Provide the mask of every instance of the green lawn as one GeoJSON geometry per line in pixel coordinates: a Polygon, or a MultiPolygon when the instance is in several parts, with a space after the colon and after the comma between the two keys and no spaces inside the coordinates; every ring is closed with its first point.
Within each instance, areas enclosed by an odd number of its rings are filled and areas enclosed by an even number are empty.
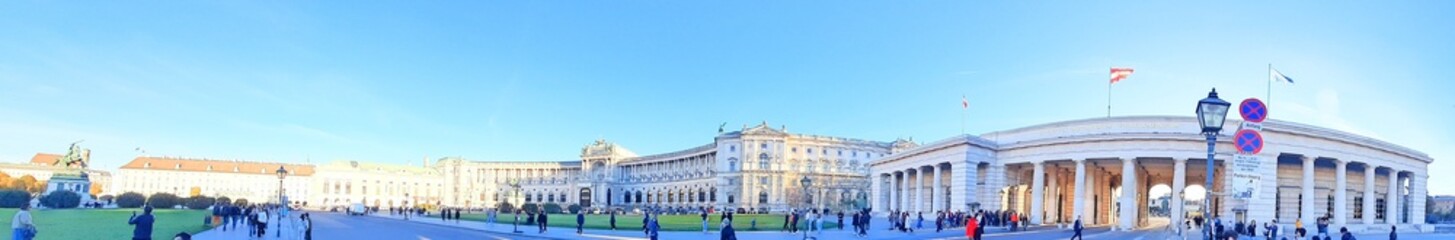
{"type": "MultiPolygon", "coordinates": [[[[784,215],[778,214],[735,214],[734,219],[734,229],[740,231],[749,231],[750,225],[753,219],[757,219],[757,231],[773,231],[782,230],[784,215]]],[[[702,231],[700,215],[664,215],[659,222],[663,231],[702,231]]],[[[642,215],[617,215],[617,230],[641,229],[642,215]]],[[[549,219],[549,226],[574,228],[576,216],[572,214],[550,214],[549,219]]],[[[609,229],[609,215],[587,215],[584,227],[590,229],[609,229]]],[[[481,213],[461,213],[461,220],[484,222],[488,215],[481,213]]],[[[825,229],[837,229],[837,216],[826,216],[824,220],[825,229]]],[[[498,223],[509,226],[514,216],[513,214],[500,214],[496,216],[498,223]]],[[[711,214],[709,218],[709,227],[715,231],[720,223],[718,214],[711,214]]],[[[521,222],[525,221],[527,217],[521,216],[521,222]]],[[[428,217],[438,218],[437,215],[432,214],[428,217]]],[[[844,221],[851,221],[848,215],[844,221]]],[[[801,227],[804,222],[800,222],[801,227]]]]}
{"type": "MultiPolygon", "coordinates": [[[[53,239],[130,239],[134,226],[127,224],[133,210],[140,212],[140,209],[82,209],[42,210],[32,209],[31,214],[39,233],[36,238],[40,240],[53,239]]],[[[178,232],[196,233],[208,229],[203,223],[204,216],[211,213],[200,210],[159,210],[153,211],[156,218],[153,230],[153,239],[170,239],[178,232]]],[[[0,209],[0,225],[6,226],[0,233],[0,238],[9,238],[13,230],[9,227],[15,213],[18,209],[0,209]]]]}

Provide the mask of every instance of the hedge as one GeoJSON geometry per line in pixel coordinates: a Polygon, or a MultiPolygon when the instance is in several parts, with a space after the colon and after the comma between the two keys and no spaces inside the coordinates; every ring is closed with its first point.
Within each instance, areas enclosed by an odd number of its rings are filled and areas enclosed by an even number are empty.
{"type": "Polygon", "coordinates": [[[117,206],[121,208],[136,208],[140,207],[145,204],[146,199],[144,195],[134,192],[127,192],[118,196],[114,199],[117,206]]]}
{"type": "Polygon", "coordinates": [[[51,208],[64,209],[77,207],[80,203],[80,195],[71,191],[59,190],[61,191],[54,191],[44,196],[40,199],[40,203],[44,206],[51,208]]]}
{"type": "Polygon", "coordinates": [[[32,196],[26,191],[18,189],[6,189],[4,190],[0,190],[0,207],[7,208],[17,208],[29,204],[32,196]]]}
{"type": "Polygon", "coordinates": [[[183,203],[181,198],[173,194],[167,193],[156,193],[147,198],[147,204],[155,208],[172,208],[183,203]]]}

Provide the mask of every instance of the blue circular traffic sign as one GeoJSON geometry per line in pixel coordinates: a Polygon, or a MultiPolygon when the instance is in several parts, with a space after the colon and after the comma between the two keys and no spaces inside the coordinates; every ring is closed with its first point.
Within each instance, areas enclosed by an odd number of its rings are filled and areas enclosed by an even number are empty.
{"type": "Polygon", "coordinates": [[[1268,112],[1267,111],[1267,106],[1261,100],[1254,98],[1248,98],[1241,102],[1239,106],[1240,114],[1245,121],[1259,123],[1266,120],[1268,112]]]}
{"type": "Polygon", "coordinates": [[[1264,146],[1262,135],[1256,131],[1249,129],[1244,129],[1234,133],[1235,145],[1240,153],[1253,154],[1258,154],[1264,146]]]}

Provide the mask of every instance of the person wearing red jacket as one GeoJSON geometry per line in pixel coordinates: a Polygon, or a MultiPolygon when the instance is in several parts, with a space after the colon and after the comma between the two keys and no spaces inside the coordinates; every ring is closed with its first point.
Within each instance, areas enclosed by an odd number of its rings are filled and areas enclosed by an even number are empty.
{"type": "Polygon", "coordinates": [[[979,240],[979,232],[977,231],[979,227],[975,218],[973,217],[968,217],[966,221],[966,238],[974,240],[979,240]]]}

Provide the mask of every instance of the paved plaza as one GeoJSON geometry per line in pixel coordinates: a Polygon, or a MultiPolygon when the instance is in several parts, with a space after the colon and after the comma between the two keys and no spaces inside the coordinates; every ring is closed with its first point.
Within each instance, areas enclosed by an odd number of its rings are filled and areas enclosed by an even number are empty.
{"type": "MultiPolygon", "coordinates": [[[[492,225],[483,222],[463,221],[443,221],[436,218],[413,218],[406,220],[400,217],[387,215],[352,216],[323,212],[314,214],[314,239],[609,239],[613,240],[646,239],[640,230],[585,230],[583,234],[576,235],[573,228],[549,227],[545,233],[535,233],[533,226],[521,226],[522,233],[511,233],[511,225],[507,223],[492,225]]],[[[809,235],[818,239],[930,239],[941,240],[964,239],[963,229],[949,229],[935,234],[932,228],[918,230],[912,233],[888,231],[884,218],[877,218],[868,237],[857,237],[847,230],[832,229],[809,235]]],[[[1112,231],[1107,227],[1089,227],[1084,233],[1085,239],[1131,240],[1198,239],[1192,236],[1182,237],[1167,229],[1162,225],[1152,224],[1152,226],[1134,231],[1112,231]]],[[[1003,227],[992,227],[985,235],[985,239],[995,240],[1026,239],[1068,239],[1072,234],[1071,230],[1048,227],[1033,227],[1029,231],[1007,232],[1003,227]]],[[[776,231],[756,232],[739,231],[738,239],[802,239],[804,235],[776,231]]],[[[198,234],[195,238],[208,240],[257,239],[249,238],[244,231],[223,231],[215,229],[198,234]]],[[[718,232],[677,231],[660,233],[661,239],[715,239],[719,237],[718,232]]],[[[285,221],[282,235],[274,233],[276,226],[270,226],[266,239],[302,239],[301,233],[285,221]]],[[[1438,234],[1401,234],[1399,239],[1455,239],[1455,234],[1442,233],[1438,234]]],[[[1357,239],[1387,239],[1387,233],[1357,234],[1357,239]]],[[[1253,240],[1262,238],[1242,238],[1246,240],[1253,240]]]]}

